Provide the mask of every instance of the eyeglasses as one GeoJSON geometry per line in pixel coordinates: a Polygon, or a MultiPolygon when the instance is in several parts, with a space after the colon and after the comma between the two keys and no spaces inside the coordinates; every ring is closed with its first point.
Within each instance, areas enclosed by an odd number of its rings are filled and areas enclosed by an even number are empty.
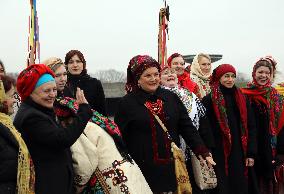
{"type": "Polygon", "coordinates": [[[75,61],[71,60],[67,63],[70,64],[78,63],[76,64],[81,63],[83,62],[79,60],[73,60],[75,61]]]}

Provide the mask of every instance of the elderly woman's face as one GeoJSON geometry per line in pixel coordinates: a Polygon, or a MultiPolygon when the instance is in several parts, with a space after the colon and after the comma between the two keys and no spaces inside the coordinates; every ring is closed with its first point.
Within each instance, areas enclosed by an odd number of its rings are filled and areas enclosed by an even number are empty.
{"type": "Polygon", "coordinates": [[[220,83],[227,88],[231,88],[233,87],[235,83],[236,75],[234,73],[230,72],[226,73],[220,78],[220,83]]]}
{"type": "Polygon", "coordinates": [[[177,75],[182,75],[184,72],[185,66],[185,62],[181,56],[177,57],[176,57],[172,59],[171,63],[171,67],[175,69],[177,73],[177,75]]]}
{"type": "Polygon", "coordinates": [[[262,86],[267,84],[270,81],[271,77],[271,73],[269,68],[265,66],[260,66],[260,67],[256,69],[255,78],[256,82],[260,85],[262,86]]]}
{"type": "Polygon", "coordinates": [[[80,75],[83,70],[84,65],[83,64],[83,63],[77,55],[74,55],[68,62],[67,66],[68,68],[68,72],[69,70],[70,74],[75,75],[80,75]]]}
{"type": "Polygon", "coordinates": [[[177,75],[175,69],[171,68],[168,68],[164,69],[161,73],[161,84],[167,87],[171,87],[170,88],[177,86],[178,82],[177,75]]]}
{"type": "Polygon", "coordinates": [[[58,67],[54,73],[55,73],[55,80],[58,92],[59,91],[63,91],[64,88],[66,84],[67,80],[67,73],[66,69],[64,65],[60,65],[62,66],[58,67]]]}
{"type": "Polygon", "coordinates": [[[53,80],[52,82],[48,82],[43,84],[35,89],[30,96],[31,96],[32,100],[38,104],[44,107],[52,109],[53,108],[53,104],[55,100],[57,93],[57,89],[56,84],[53,80]]]}
{"type": "Polygon", "coordinates": [[[151,67],[144,70],[144,71],[140,77],[138,81],[138,86],[139,84],[140,88],[149,93],[154,93],[157,89],[159,87],[160,81],[160,77],[158,69],[155,67],[151,67]]]}

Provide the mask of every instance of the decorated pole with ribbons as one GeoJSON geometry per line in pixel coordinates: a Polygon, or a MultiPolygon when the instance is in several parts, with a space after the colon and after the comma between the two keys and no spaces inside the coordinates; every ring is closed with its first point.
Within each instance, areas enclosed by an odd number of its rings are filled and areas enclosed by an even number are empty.
{"type": "Polygon", "coordinates": [[[170,15],[169,11],[169,7],[165,0],[165,7],[160,9],[159,14],[159,25],[158,44],[158,62],[160,63],[161,67],[165,67],[163,66],[167,65],[167,49],[166,42],[168,35],[168,29],[169,15],[170,15]]]}
{"type": "Polygon", "coordinates": [[[30,12],[29,21],[29,28],[28,47],[28,53],[27,65],[35,64],[36,58],[40,63],[40,50],[39,35],[38,16],[36,6],[36,0],[30,0],[31,14],[30,12]]]}

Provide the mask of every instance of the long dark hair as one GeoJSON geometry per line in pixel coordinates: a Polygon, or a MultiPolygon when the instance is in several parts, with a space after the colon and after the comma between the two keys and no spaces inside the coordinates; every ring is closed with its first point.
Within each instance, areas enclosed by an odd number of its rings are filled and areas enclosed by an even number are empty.
{"type": "Polygon", "coordinates": [[[71,58],[75,55],[77,55],[80,60],[82,61],[84,69],[86,69],[86,61],[83,54],[78,50],[71,50],[68,52],[67,53],[65,57],[65,61],[64,62],[67,67],[68,65],[68,64],[71,58]]]}

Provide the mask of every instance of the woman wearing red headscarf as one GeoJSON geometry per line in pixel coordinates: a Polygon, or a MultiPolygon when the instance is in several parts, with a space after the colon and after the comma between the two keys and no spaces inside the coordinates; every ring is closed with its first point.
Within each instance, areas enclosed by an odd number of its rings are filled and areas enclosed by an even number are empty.
{"type": "Polygon", "coordinates": [[[66,129],[57,125],[53,108],[54,101],[57,93],[57,89],[54,77],[54,74],[50,68],[42,64],[37,65],[31,65],[21,72],[17,81],[17,89],[21,97],[22,103],[14,119],[14,125],[20,132],[27,145],[34,163],[35,173],[35,193],[40,194],[73,194],[73,181],[74,177],[73,174],[72,161],[70,149],[71,145],[79,138],[92,114],[82,91],[78,88],[76,95],[79,106],[79,111],[74,123],[66,128],[66,129]]]}
{"type": "Polygon", "coordinates": [[[200,98],[201,98],[198,85],[190,79],[190,74],[186,71],[185,70],[185,62],[182,55],[178,53],[174,53],[167,59],[168,66],[176,70],[178,78],[178,84],[192,92],[200,98]]]}
{"type": "Polygon", "coordinates": [[[127,69],[127,77],[126,90],[128,94],[122,98],[119,104],[117,112],[115,116],[115,120],[121,131],[130,154],[138,165],[146,179],[151,189],[154,193],[173,192],[177,191],[177,184],[171,150],[171,141],[173,141],[179,146],[180,144],[179,135],[181,135],[197,156],[201,156],[211,164],[215,164],[208,150],[205,146],[191,120],[189,117],[186,109],[178,96],[170,91],[160,87],[160,64],[150,56],[144,55],[139,55],[132,58],[127,69]],[[171,137],[171,140],[156,120],[153,114],[157,115],[166,127],[171,137]]]}
{"type": "Polygon", "coordinates": [[[215,170],[217,176],[218,184],[215,193],[222,194],[248,194],[253,192],[248,190],[248,167],[252,167],[254,164],[254,159],[256,152],[255,126],[253,120],[253,114],[250,108],[248,100],[245,97],[235,85],[236,71],[232,65],[227,64],[223,64],[214,69],[210,83],[211,87],[211,92],[201,100],[206,108],[207,117],[208,117],[210,121],[211,127],[215,142],[215,147],[212,153],[217,164],[215,170]]]}
{"type": "Polygon", "coordinates": [[[283,97],[278,93],[276,89],[271,86],[271,80],[274,69],[273,64],[271,59],[265,57],[257,61],[253,68],[253,72],[252,74],[253,80],[249,87],[242,90],[250,99],[255,114],[257,131],[258,145],[258,153],[256,159],[256,172],[259,182],[260,194],[278,194],[280,184],[283,188],[284,165],[283,167],[284,157],[284,129],[283,131],[284,119],[283,97]]]}

